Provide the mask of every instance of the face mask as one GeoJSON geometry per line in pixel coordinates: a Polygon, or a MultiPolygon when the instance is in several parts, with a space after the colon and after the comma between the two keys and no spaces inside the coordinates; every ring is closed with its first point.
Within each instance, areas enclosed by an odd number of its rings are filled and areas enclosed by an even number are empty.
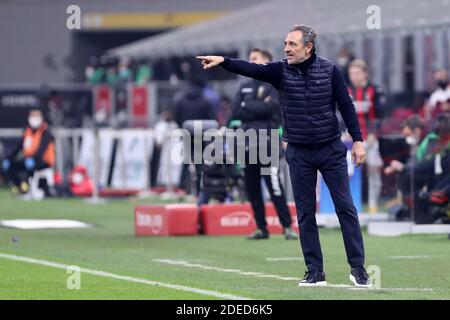
{"type": "Polygon", "coordinates": [[[413,136],[409,136],[405,138],[407,139],[406,140],[407,144],[411,146],[411,145],[415,145],[417,141],[415,137],[413,136]]]}
{"type": "Polygon", "coordinates": [[[94,68],[90,67],[87,67],[85,70],[85,77],[88,79],[92,77],[94,73],[94,68]]]}
{"type": "Polygon", "coordinates": [[[31,128],[36,129],[40,127],[42,123],[42,118],[40,117],[29,117],[28,122],[31,128]]]}
{"type": "Polygon", "coordinates": [[[72,182],[76,185],[78,185],[82,183],[84,179],[84,176],[80,173],[74,173],[72,176],[72,182]]]}
{"type": "Polygon", "coordinates": [[[346,57],[338,57],[336,60],[337,64],[342,67],[344,67],[348,62],[348,58],[346,57]]]}
{"type": "Polygon", "coordinates": [[[128,68],[126,67],[120,67],[119,70],[119,74],[123,75],[127,75],[128,73],[128,68]]]}
{"type": "Polygon", "coordinates": [[[444,90],[447,87],[448,83],[447,81],[439,80],[441,81],[437,81],[437,86],[444,90]]]}

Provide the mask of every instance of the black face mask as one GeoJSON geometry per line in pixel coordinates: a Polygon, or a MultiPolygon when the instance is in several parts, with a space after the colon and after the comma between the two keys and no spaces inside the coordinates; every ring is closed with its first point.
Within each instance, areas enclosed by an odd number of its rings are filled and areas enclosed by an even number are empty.
{"type": "Polygon", "coordinates": [[[448,81],[440,80],[438,81],[437,82],[437,86],[444,90],[444,88],[445,90],[448,84],[448,81]]]}

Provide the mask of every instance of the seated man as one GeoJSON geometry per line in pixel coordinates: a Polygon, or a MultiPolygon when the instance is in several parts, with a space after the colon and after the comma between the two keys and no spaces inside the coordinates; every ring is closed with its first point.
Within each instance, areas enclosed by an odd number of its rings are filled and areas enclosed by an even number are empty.
{"type": "Polygon", "coordinates": [[[404,193],[409,191],[412,183],[415,191],[414,198],[410,200],[414,202],[415,212],[414,219],[416,223],[433,223],[438,220],[444,218],[444,214],[447,210],[450,191],[450,149],[446,148],[439,153],[434,155],[433,157],[417,163],[408,165],[399,177],[398,182],[399,189],[404,193]]]}
{"type": "Polygon", "coordinates": [[[13,183],[13,192],[27,193],[28,189],[27,180],[32,176],[35,171],[54,166],[55,162],[55,157],[54,140],[52,135],[48,128],[48,124],[44,120],[42,112],[38,109],[34,109],[30,111],[28,119],[28,125],[24,130],[21,142],[2,162],[2,169],[7,179],[13,183]]]}
{"type": "MultiPolygon", "coordinates": [[[[402,193],[404,201],[407,207],[402,213],[406,218],[410,218],[411,209],[414,205],[415,211],[425,211],[417,209],[420,207],[420,200],[422,192],[425,187],[429,191],[441,191],[446,190],[448,173],[450,164],[448,151],[450,147],[450,114],[445,113],[438,116],[434,131],[427,135],[418,146],[416,154],[406,164],[396,160],[391,161],[390,165],[385,170],[386,175],[398,173],[397,181],[399,189],[402,193]]],[[[425,221],[422,217],[415,215],[416,222],[425,221]]],[[[405,134],[407,141],[409,136],[405,134]]],[[[422,200],[422,204],[426,205],[422,200]]]]}

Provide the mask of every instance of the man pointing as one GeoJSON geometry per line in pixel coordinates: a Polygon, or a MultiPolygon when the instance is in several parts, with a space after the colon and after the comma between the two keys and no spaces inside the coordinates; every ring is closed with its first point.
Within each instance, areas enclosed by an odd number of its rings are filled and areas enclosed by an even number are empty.
{"type": "Polygon", "coordinates": [[[361,133],[354,106],[347,90],[346,85],[336,65],[328,60],[315,55],[316,32],[310,27],[303,25],[295,25],[286,36],[284,43],[286,58],[280,61],[261,65],[220,56],[198,56],[205,70],[219,65],[228,71],[270,83],[279,91],[282,108],[283,138],[288,144],[286,154],[296,206],[301,245],[307,268],[304,279],[299,282],[299,286],[310,286],[327,285],[323,265],[323,259],[315,215],[316,211],[316,192],[317,170],[320,171],[330,191],[342,231],[348,262],[351,266],[350,279],[356,286],[367,287],[372,286],[364,266],[365,257],[364,246],[357,213],[350,192],[346,158],[347,148],[340,139],[341,134],[335,112],[337,103],[347,128],[353,140],[352,157],[354,163],[359,167],[365,160],[366,154],[363,147],[361,133]]]}

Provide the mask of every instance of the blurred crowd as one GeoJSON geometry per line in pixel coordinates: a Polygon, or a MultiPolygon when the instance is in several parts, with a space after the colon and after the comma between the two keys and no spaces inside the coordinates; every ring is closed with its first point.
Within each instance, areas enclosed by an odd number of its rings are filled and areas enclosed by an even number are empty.
{"type": "Polygon", "coordinates": [[[438,221],[447,221],[449,216],[448,200],[450,195],[450,85],[447,70],[436,70],[434,74],[435,89],[419,107],[408,107],[396,106],[392,108],[382,87],[370,81],[369,68],[365,61],[353,57],[346,49],[340,51],[337,61],[348,84],[348,90],[354,102],[364,140],[367,153],[367,160],[363,167],[363,200],[367,201],[369,212],[378,211],[378,203],[383,191],[387,191],[390,185],[396,186],[401,202],[391,209],[392,216],[397,220],[412,219],[419,223],[432,223],[438,221]]]}
{"type": "MultiPolygon", "coordinates": [[[[434,75],[435,87],[423,104],[418,109],[411,106],[392,106],[389,96],[381,86],[371,81],[370,74],[370,67],[364,60],[355,58],[348,49],[343,48],[335,59],[348,85],[348,91],[354,102],[368,156],[363,168],[362,194],[370,212],[380,211],[380,199],[394,198],[401,199],[390,211],[396,220],[411,219],[421,223],[426,223],[444,220],[448,217],[448,199],[450,195],[450,84],[447,70],[436,70],[434,75]]],[[[219,128],[232,124],[231,113],[236,99],[218,93],[210,84],[209,79],[220,80],[230,79],[231,75],[220,68],[207,74],[208,78],[197,78],[202,66],[192,58],[151,59],[147,57],[137,58],[119,58],[103,56],[99,58],[92,57],[85,68],[85,81],[91,84],[106,84],[115,88],[119,92],[129,83],[144,85],[151,81],[167,81],[171,84],[182,82],[187,85],[174,95],[171,102],[159,106],[158,120],[153,123],[155,142],[155,150],[151,164],[151,185],[156,186],[162,147],[173,130],[190,120],[216,120],[219,128]]],[[[42,165],[42,147],[39,153],[31,156],[29,149],[18,165],[15,158],[19,150],[3,159],[2,168],[5,176],[13,176],[12,182],[20,188],[20,183],[15,172],[19,168],[29,173],[42,165]],[[33,164],[26,159],[30,157],[34,160],[33,164]]],[[[342,122],[343,139],[350,139],[342,122]]],[[[181,187],[186,188],[186,183],[182,182],[181,187]]]]}
{"type": "MultiPolygon", "coordinates": [[[[136,58],[118,57],[104,55],[99,57],[95,56],[90,57],[88,62],[85,67],[84,72],[85,79],[87,83],[96,84],[106,84],[113,86],[125,82],[131,82],[137,85],[142,85],[148,83],[148,81],[168,81],[172,84],[176,84],[180,81],[188,81],[192,79],[192,74],[198,73],[201,69],[196,60],[192,57],[151,58],[146,56],[136,58]]],[[[224,71],[216,70],[209,74],[209,77],[218,80],[223,80],[230,79],[230,75],[224,71]]]]}

